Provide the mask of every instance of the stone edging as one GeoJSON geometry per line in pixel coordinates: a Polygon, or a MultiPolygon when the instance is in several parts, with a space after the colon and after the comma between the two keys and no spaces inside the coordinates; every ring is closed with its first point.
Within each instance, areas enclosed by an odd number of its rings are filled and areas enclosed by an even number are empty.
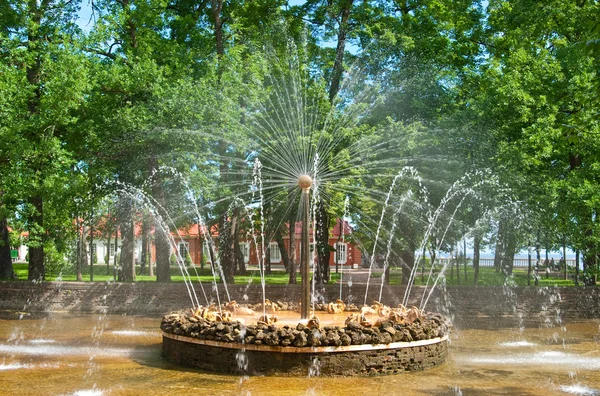
{"type": "Polygon", "coordinates": [[[310,374],[324,376],[364,376],[391,375],[424,370],[443,364],[448,354],[448,337],[442,337],[419,341],[372,345],[355,345],[359,350],[342,347],[279,347],[260,345],[250,345],[202,340],[170,334],[163,334],[162,349],[162,357],[175,364],[207,371],[241,375],[268,375],[305,377],[310,374]]]}
{"type": "Polygon", "coordinates": [[[303,354],[310,353],[324,353],[351,352],[396,349],[409,348],[429,345],[438,343],[449,340],[447,335],[430,339],[407,342],[395,342],[387,344],[373,344],[340,346],[308,347],[289,347],[224,342],[207,340],[167,333],[163,331],[162,334],[164,337],[179,341],[208,346],[232,349],[243,349],[247,351],[254,351],[303,354]]]}

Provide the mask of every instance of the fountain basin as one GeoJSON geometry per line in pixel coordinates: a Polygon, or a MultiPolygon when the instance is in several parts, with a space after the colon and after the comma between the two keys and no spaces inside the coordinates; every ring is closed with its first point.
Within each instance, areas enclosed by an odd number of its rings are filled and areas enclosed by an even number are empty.
{"type": "Polygon", "coordinates": [[[162,354],[165,359],[180,365],[209,371],[233,374],[261,375],[302,376],[313,374],[325,376],[364,376],[394,374],[413,371],[420,371],[443,364],[447,356],[448,344],[448,335],[431,339],[406,342],[393,342],[388,344],[309,347],[286,347],[206,340],[163,332],[162,354]]]}

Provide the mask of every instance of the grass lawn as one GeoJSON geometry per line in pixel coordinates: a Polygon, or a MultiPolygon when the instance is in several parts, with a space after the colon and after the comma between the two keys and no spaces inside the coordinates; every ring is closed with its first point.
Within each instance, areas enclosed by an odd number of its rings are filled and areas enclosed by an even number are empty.
{"type": "MultiPolygon", "coordinates": [[[[195,283],[199,280],[203,283],[212,283],[214,278],[209,268],[203,269],[194,267],[187,270],[195,283]]],[[[94,268],[94,282],[105,282],[114,280],[113,268],[109,266],[108,273],[106,265],[96,265],[94,268]]],[[[46,273],[46,280],[51,281],[76,281],[76,274],[72,268],[65,268],[61,274],[53,273],[46,273]]],[[[280,284],[283,285],[288,284],[289,276],[285,271],[274,271],[269,275],[265,275],[265,283],[272,285],[280,284]]],[[[249,284],[253,283],[260,284],[260,270],[249,270],[246,276],[241,275],[235,276],[235,284],[249,284]]],[[[24,263],[13,264],[13,268],[19,280],[27,280],[28,274],[28,264],[24,263]]],[[[141,282],[151,282],[156,281],[156,276],[143,275],[139,275],[139,267],[136,267],[136,281],[141,282]]],[[[179,268],[171,268],[171,282],[183,282],[184,278],[181,273],[179,268]]],[[[82,273],[83,281],[87,282],[90,281],[89,267],[86,267],[82,273]]],[[[339,279],[339,274],[332,273],[330,283],[333,283],[339,279]]],[[[297,284],[301,282],[300,271],[297,274],[297,284]]],[[[219,282],[219,277],[217,276],[217,282],[219,282]]]]}
{"type": "MultiPolygon", "coordinates": [[[[538,286],[575,286],[575,272],[572,270],[568,271],[568,280],[564,280],[562,271],[550,273],[548,278],[546,278],[545,270],[539,272],[538,286]]],[[[505,284],[505,278],[503,274],[497,271],[492,267],[480,267],[478,281],[478,286],[501,286],[505,284]]],[[[527,268],[515,268],[511,277],[506,280],[506,284],[510,285],[523,286],[527,286],[527,268]]],[[[464,267],[461,267],[460,278],[460,285],[473,285],[473,268],[468,266],[467,268],[466,283],[465,278],[464,267]]],[[[396,285],[401,283],[402,276],[400,268],[393,268],[390,272],[390,284],[396,285]]],[[[459,285],[456,270],[452,275],[448,268],[445,273],[446,279],[446,285],[459,285]]],[[[426,285],[430,268],[427,268],[423,277],[420,272],[416,274],[414,285],[426,285]]],[[[381,277],[383,273],[375,273],[375,277],[381,277]]],[[[582,281],[582,273],[580,273],[580,284],[582,281]]],[[[532,278],[531,285],[535,284],[532,278]]]]}
{"type": "MultiPolygon", "coordinates": [[[[568,281],[562,278],[562,272],[553,272],[547,279],[544,271],[540,271],[538,286],[574,286],[575,271],[568,271],[568,281]]],[[[493,267],[480,267],[478,286],[501,286],[505,284],[504,274],[496,272],[493,267]]],[[[204,269],[194,267],[187,269],[194,282],[200,281],[208,284],[213,282],[213,276],[208,268],[204,269]]],[[[507,280],[506,285],[527,286],[527,268],[514,268],[512,277],[507,280]]],[[[94,282],[102,282],[113,281],[113,268],[109,267],[109,275],[105,265],[96,265],[94,269],[94,282]]],[[[288,284],[288,273],[279,270],[265,276],[265,283],[269,285],[283,285],[288,284]]],[[[260,284],[260,273],[258,269],[248,271],[247,275],[242,275],[235,276],[235,284],[260,284]]],[[[76,275],[71,267],[67,267],[61,274],[47,273],[45,278],[49,281],[76,281],[76,275]]],[[[19,280],[27,280],[28,270],[26,262],[12,265],[19,280]]],[[[465,282],[464,268],[461,268],[460,279],[460,285],[472,285],[473,279],[473,267],[467,267],[467,281],[465,282]]],[[[390,284],[395,285],[401,284],[401,270],[393,267],[390,271],[390,284]]],[[[171,282],[183,282],[183,277],[178,268],[171,267],[171,282]]],[[[155,282],[156,276],[139,275],[139,267],[135,267],[137,271],[136,282],[155,282]]],[[[446,270],[446,285],[459,285],[455,271],[452,277],[451,271],[446,270]]],[[[415,285],[422,285],[426,284],[429,269],[427,269],[423,278],[420,272],[416,274],[415,285]]],[[[332,269],[330,284],[338,283],[341,274],[336,274],[332,269]]],[[[83,270],[83,281],[89,282],[89,266],[83,270]]],[[[377,278],[382,277],[382,272],[373,271],[372,277],[377,278]]],[[[297,284],[302,280],[298,271],[297,276],[297,284]]],[[[579,278],[582,280],[582,273],[579,278]]]]}

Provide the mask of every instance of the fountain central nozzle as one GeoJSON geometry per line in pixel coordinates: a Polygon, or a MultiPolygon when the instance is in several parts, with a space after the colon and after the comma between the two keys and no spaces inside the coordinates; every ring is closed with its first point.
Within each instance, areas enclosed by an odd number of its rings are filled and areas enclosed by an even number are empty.
{"type": "Polygon", "coordinates": [[[311,188],[312,184],[312,178],[308,175],[304,174],[306,175],[303,175],[299,176],[298,181],[298,186],[303,190],[307,190],[311,188]]]}

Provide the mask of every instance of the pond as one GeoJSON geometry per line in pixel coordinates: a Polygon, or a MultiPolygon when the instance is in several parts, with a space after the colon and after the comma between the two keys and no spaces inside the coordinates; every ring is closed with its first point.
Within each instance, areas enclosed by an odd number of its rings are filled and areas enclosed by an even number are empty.
{"type": "Polygon", "coordinates": [[[528,323],[521,327],[486,328],[486,321],[482,319],[452,331],[448,361],[441,366],[424,372],[380,377],[352,377],[340,378],[238,377],[208,373],[179,367],[161,359],[160,317],[85,314],[81,315],[54,313],[39,317],[10,313],[0,318],[0,393],[26,395],[139,395],[217,394],[292,395],[304,394],[327,395],[405,394],[412,395],[540,395],[557,394],[600,395],[600,347],[600,320],[592,320],[563,323],[558,328],[528,323]]]}

